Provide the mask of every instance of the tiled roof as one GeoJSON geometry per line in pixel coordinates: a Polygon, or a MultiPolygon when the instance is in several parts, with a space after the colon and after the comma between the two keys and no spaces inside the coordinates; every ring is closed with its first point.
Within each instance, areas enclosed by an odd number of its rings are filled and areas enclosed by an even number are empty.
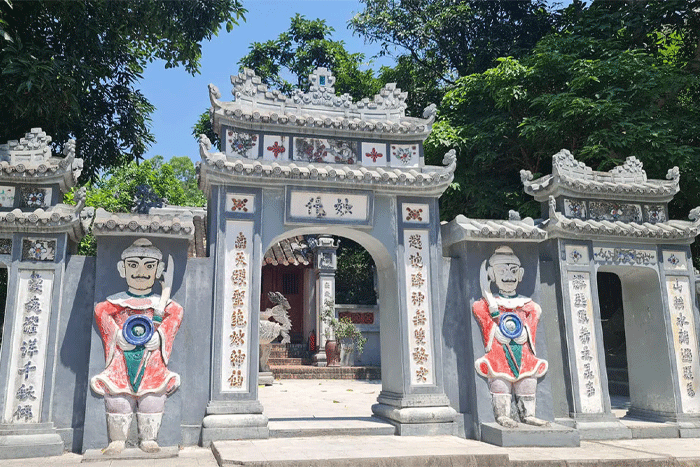
{"type": "Polygon", "coordinates": [[[497,220],[475,219],[468,218],[460,214],[452,221],[442,225],[443,246],[447,248],[451,245],[463,241],[507,241],[511,240],[540,242],[547,238],[547,232],[534,224],[533,219],[527,218],[520,220],[518,215],[514,213],[509,220],[497,220]]]}
{"type": "Polygon", "coordinates": [[[313,254],[311,249],[303,236],[297,236],[285,239],[271,246],[264,255],[264,264],[289,266],[287,265],[309,265],[313,259],[313,254]]]}
{"type": "Polygon", "coordinates": [[[408,190],[415,195],[441,195],[452,180],[456,164],[456,155],[454,150],[449,151],[442,160],[446,167],[430,166],[408,169],[374,167],[370,168],[357,165],[324,165],[295,161],[270,161],[237,157],[227,159],[222,152],[211,153],[212,144],[204,134],[200,138],[200,154],[204,163],[199,167],[200,187],[207,194],[212,183],[256,182],[266,186],[275,181],[286,183],[297,180],[311,186],[337,186],[342,183],[349,188],[366,189],[403,194],[408,190]]]}
{"type": "Polygon", "coordinates": [[[111,213],[99,207],[96,212],[93,228],[93,235],[111,235],[140,234],[163,237],[183,237],[192,240],[194,233],[194,225],[191,215],[179,217],[170,215],[156,215],[121,213],[111,213]]]}
{"type": "Polygon", "coordinates": [[[15,183],[42,184],[59,183],[61,191],[65,192],[75,185],[83,167],[83,160],[75,157],[75,140],[68,141],[63,149],[64,158],[52,157],[50,145],[52,138],[39,128],[35,128],[18,141],[10,141],[6,144],[0,145],[0,183],[11,182],[15,183]]]}
{"type": "Polygon", "coordinates": [[[93,208],[84,209],[85,199],[85,188],[81,188],[74,197],[78,205],[59,204],[45,208],[39,208],[33,211],[22,211],[18,208],[8,212],[0,212],[0,232],[60,233],[67,233],[73,241],[78,242],[86,233],[90,218],[93,212],[93,208]]]}
{"type": "Polygon", "coordinates": [[[531,171],[521,170],[521,179],[525,188],[525,192],[533,196],[538,201],[543,202],[551,195],[557,196],[566,192],[570,195],[588,197],[600,197],[604,194],[606,198],[643,200],[659,202],[670,201],[679,190],[679,171],[677,167],[670,168],[665,180],[648,179],[641,162],[634,157],[628,157],[625,163],[607,172],[594,171],[583,163],[576,160],[568,150],[562,150],[553,156],[552,163],[552,174],[544,176],[534,180],[531,171]]]}

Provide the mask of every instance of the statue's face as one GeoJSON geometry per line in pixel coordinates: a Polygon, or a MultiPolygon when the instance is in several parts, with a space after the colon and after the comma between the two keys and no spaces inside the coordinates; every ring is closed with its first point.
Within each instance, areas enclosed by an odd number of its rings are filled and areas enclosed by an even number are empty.
{"type": "Polygon", "coordinates": [[[494,280],[501,294],[508,295],[515,295],[517,287],[523,277],[524,271],[517,263],[506,263],[504,264],[497,264],[492,267],[494,280]]]}
{"type": "Polygon", "coordinates": [[[157,259],[144,257],[128,257],[118,264],[118,268],[121,276],[125,278],[130,291],[133,293],[149,293],[155,282],[155,281],[162,271],[162,267],[157,259]]]}

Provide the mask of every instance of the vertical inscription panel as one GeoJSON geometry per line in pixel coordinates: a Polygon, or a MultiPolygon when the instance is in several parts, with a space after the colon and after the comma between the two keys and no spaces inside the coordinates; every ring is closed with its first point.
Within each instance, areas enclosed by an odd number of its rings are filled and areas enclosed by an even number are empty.
{"type": "Polygon", "coordinates": [[[405,229],[404,234],[404,265],[406,289],[408,333],[410,364],[411,385],[435,385],[434,366],[434,359],[432,346],[430,280],[429,230],[413,230],[405,229]]]}
{"type": "Polygon", "coordinates": [[[226,222],[224,282],[224,298],[222,336],[221,387],[221,392],[248,392],[250,387],[249,372],[251,299],[251,266],[253,246],[253,222],[230,220],[226,222]]]}
{"type": "Polygon", "coordinates": [[[54,271],[20,270],[18,283],[17,306],[12,334],[10,374],[8,384],[8,391],[5,397],[5,411],[3,415],[3,422],[18,424],[40,422],[41,406],[49,329],[51,314],[51,300],[54,277],[54,271]]]}
{"type": "Polygon", "coordinates": [[[586,272],[568,272],[569,308],[571,312],[571,326],[573,334],[573,348],[575,355],[575,362],[578,379],[578,397],[581,402],[581,413],[603,413],[602,389],[598,359],[590,281],[590,274],[586,272]]]}
{"type": "Polygon", "coordinates": [[[698,354],[698,343],[695,328],[693,309],[693,304],[690,292],[690,283],[688,277],[667,277],[666,284],[674,348],[679,380],[682,409],[684,413],[700,414],[700,400],[698,380],[700,376],[698,354]]]}

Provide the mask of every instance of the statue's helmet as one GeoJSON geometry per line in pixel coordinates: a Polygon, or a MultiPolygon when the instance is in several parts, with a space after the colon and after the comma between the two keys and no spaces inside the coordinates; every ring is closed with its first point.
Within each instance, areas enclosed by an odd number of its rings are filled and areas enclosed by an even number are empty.
{"type": "Polygon", "coordinates": [[[507,246],[499,246],[495,251],[489,259],[489,265],[493,266],[497,264],[516,264],[519,266],[522,264],[511,248],[507,246]]]}
{"type": "Polygon", "coordinates": [[[133,242],[132,245],[127,248],[122,252],[121,257],[122,260],[132,257],[151,258],[162,261],[163,256],[161,251],[151,243],[152,242],[145,238],[140,238],[133,242]]]}

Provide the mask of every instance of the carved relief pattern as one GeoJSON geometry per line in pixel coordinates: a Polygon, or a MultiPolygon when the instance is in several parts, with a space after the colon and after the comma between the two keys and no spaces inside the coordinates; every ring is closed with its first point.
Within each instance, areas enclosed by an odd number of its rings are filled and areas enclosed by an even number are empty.
{"type": "Polygon", "coordinates": [[[665,270],[687,270],[687,262],[686,253],[683,251],[663,251],[663,266],[665,270]]]}
{"type": "Polygon", "coordinates": [[[656,251],[630,248],[614,248],[594,247],[593,254],[595,261],[602,262],[607,262],[629,264],[643,265],[656,264],[656,251]]]}
{"type": "Polygon", "coordinates": [[[642,214],[640,205],[618,203],[603,201],[589,201],[589,218],[595,220],[619,221],[628,222],[642,222],[642,214]]]}
{"type": "Polygon", "coordinates": [[[22,186],[20,190],[20,206],[34,209],[42,207],[50,206],[52,190],[51,188],[45,188],[29,186],[22,186]]]}
{"type": "Polygon", "coordinates": [[[391,166],[417,166],[419,157],[418,149],[418,145],[414,144],[410,145],[391,145],[391,166]]]}
{"type": "Polygon", "coordinates": [[[8,254],[8,255],[12,253],[12,239],[10,238],[0,238],[0,254],[8,254]]]}
{"type": "Polygon", "coordinates": [[[434,359],[432,351],[430,313],[429,267],[429,256],[426,248],[429,243],[427,230],[404,230],[404,268],[406,288],[406,298],[408,314],[409,349],[410,361],[409,368],[413,385],[434,384],[434,359]]]}
{"type": "Polygon", "coordinates": [[[268,160],[287,160],[289,152],[288,149],[288,137],[282,136],[265,135],[263,149],[264,147],[263,159],[268,160]]]}
{"type": "Polygon", "coordinates": [[[325,162],[349,164],[355,164],[357,161],[357,143],[351,141],[327,139],[307,138],[294,138],[294,160],[300,161],[320,163],[325,162]]]}
{"type": "Polygon", "coordinates": [[[253,227],[253,222],[228,220],[226,227],[226,261],[224,271],[225,276],[224,293],[224,325],[222,331],[222,357],[221,388],[222,392],[247,391],[249,385],[247,357],[250,353],[249,348],[250,342],[251,270],[253,227]]]}
{"type": "Polygon", "coordinates": [[[645,221],[654,224],[658,222],[664,222],[667,220],[665,212],[663,205],[644,205],[644,213],[645,221]]]}
{"type": "Polygon", "coordinates": [[[15,188],[10,186],[0,186],[0,208],[10,208],[14,206],[15,192],[15,188]]]}
{"type": "Polygon", "coordinates": [[[258,135],[236,131],[228,129],[226,133],[227,144],[226,145],[226,150],[227,156],[232,156],[257,159],[258,153],[258,135]]]}
{"type": "Polygon", "coordinates": [[[429,222],[429,208],[428,204],[421,204],[403,203],[402,206],[403,216],[403,220],[407,223],[419,223],[424,224],[429,222]]]}
{"type": "Polygon", "coordinates": [[[243,193],[227,193],[225,197],[225,208],[226,212],[229,212],[245,214],[252,214],[254,211],[255,199],[255,195],[243,193]]]}
{"type": "Polygon", "coordinates": [[[56,249],[56,240],[52,239],[36,238],[22,238],[22,261],[54,261],[56,249]]]}
{"type": "Polygon", "coordinates": [[[674,338],[674,347],[680,388],[682,409],[683,413],[691,413],[696,414],[700,413],[700,390],[699,383],[700,373],[699,362],[697,354],[698,344],[695,328],[693,308],[689,279],[685,277],[666,277],[666,284],[672,330],[674,338]]]}
{"type": "Polygon", "coordinates": [[[581,200],[577,200],[565,198],[564,201],[564,212],[566,217],[572,218],[585,219],[586,217],[586,206],[585,201],[581,200]]]}
{"type": "Polygon", "coordinates": [[[568,272],[569,307],[571,314],[571,328],[573,332],[573,350],[575,354],[576,369],[578,376],[578,390],[582,413],[599,413],[603,411],[600,371],[598,362],[593,313],[593,304],[591,296],[590,277],[589,273],[579,272],[568,272]]]}
{"type": "Polygon", "coordinates": [[[368,143],[364,141],[361,145],[362,164],[366,166],[371,166],[375,167],[382,166],[386,166],[387,164],[386,144],[368,143]]]}
{"type": "Polygon", "coordinates": [[[41,389],[43,385],[47,341],[48,341],[52,286],[53,282],[53,271],[19,270],[18,307],[13,328],[11,347],[11,360],[10,375],[5,402],[4,422],[17,424],[32,423],[39,423],[41,410],[41,389]]]}

